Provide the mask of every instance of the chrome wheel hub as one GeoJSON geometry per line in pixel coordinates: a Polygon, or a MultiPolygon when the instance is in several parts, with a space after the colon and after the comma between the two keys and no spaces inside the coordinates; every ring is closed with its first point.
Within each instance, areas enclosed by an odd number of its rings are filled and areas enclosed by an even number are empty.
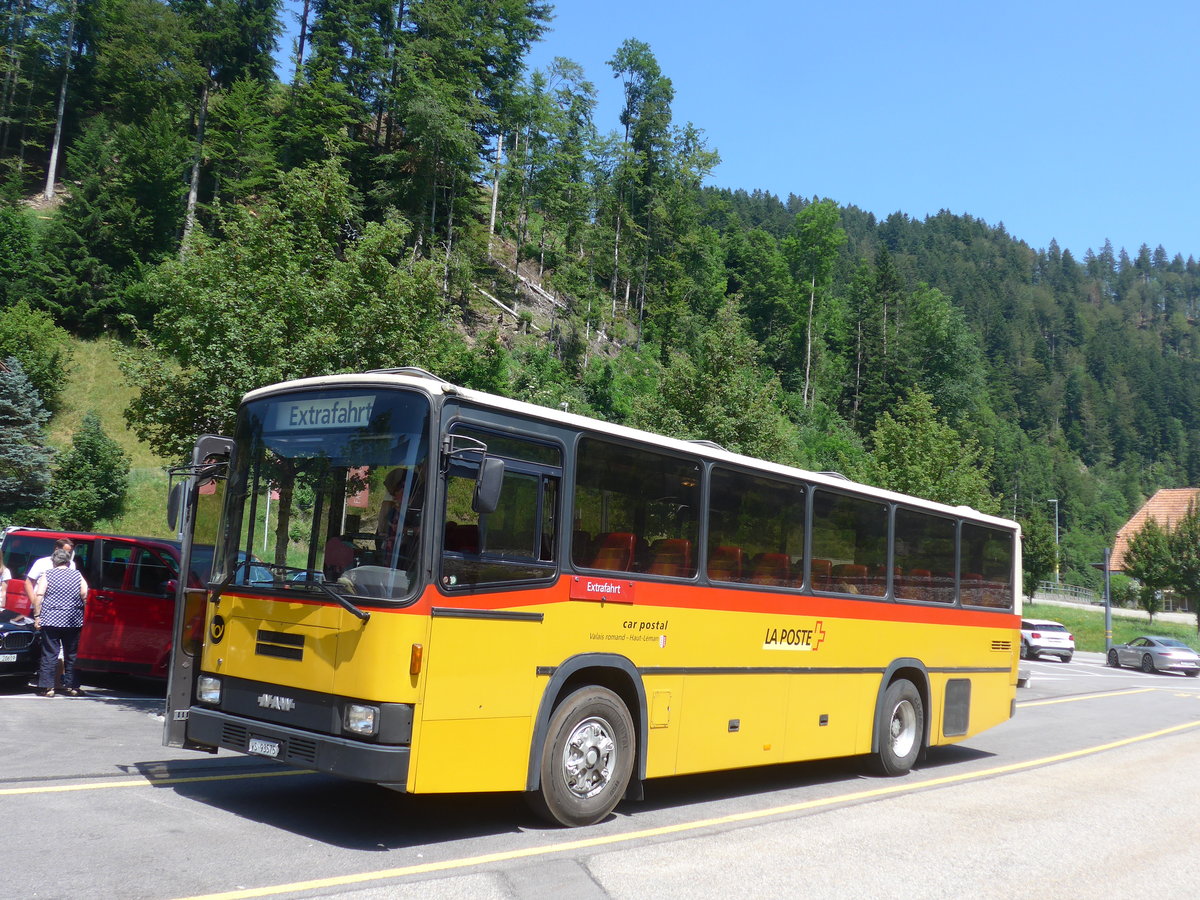
{"type": "Polygon", "coordinates": [[[917,738],[916,731],[916,712],[911,702],[904,700],[897,704],[893,711],[889,725],[889,734],[893,753],[898,757],[903,758],[911,751],[917,738]]]}
{"type": "Polygon", "coordinates": [[[608,723],[601,719],[593,717],[582,721],[576,726],[567,739],[563,754],[563,772],[567,788],[578,798],[588,798],[602,791],[609,782],[616,762],[616,746],[612,738],[608,723]]]}

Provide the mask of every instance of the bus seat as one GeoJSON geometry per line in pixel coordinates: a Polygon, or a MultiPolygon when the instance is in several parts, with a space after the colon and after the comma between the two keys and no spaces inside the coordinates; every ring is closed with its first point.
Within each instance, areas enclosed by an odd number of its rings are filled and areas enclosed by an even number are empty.
{"type": "Polygon", "coordinates": [[[691,577],[695,572],[692,560],[692,542],[687,539],[661,539],[652,545],[650,562],[646,570],[647,574],[664,575],[674,577],[691,577]]]}
{"type": "Polygon", "coordinates": [[[726,546],[716,546],[710,551],[707,570],[710,579],[721,581],[742,581],[745,563],[745,553],[740,547],[726,546]]]}
{"type": "Polygon", "coordinates": [[[850,593],[858,593],[866,587],[867,567],[861,564],[848,563],[835,566],[833,570],[834,589],[850,593]]]}
{"type": "Polygon", "coordinates": [[[324,549],[322,570],[327,581],[336,581],[344,571],[354,566],[354,548],[352,544],[340,536],[332,536],[327,540],[324,549]]]}
{"type": "Polygon", "coordinates": [[[812,588],[820,590],[829,590],[831,586],[832,566],[832,562],[827,559],[815,558],[811,560],[811,566],[812,588]]]}
{"type": "MultiPolygon", "coordinates": [[[[868,583],[870,594],[877,596],[883,596],[887,591],[888,570],[886,566],[882,565],[875,565],[870,568],[869,580],[868,583]]],[[[899,567],[894,567],[892,571],[893,578],[898,582],[901,571],[899,567]]]]}
{"type": "Polygon", "coordinates": [[[914,568],[899,582],[898,594],[905,599],[924,601],[930,599],[930,591],[932,584],[932,574],[929,569],[914,568]]]}
{"type": "Polygon", "coordinates": [[[954,574],[943,572],[938,572],[931,577],[926,599],[937,602],[954,603],[954,574]]]}
{"type": "Polygon", "coordinates": [[[982,574],[976,573],[962,573],[960,588],[962,603],[970,605],[980,605],[983,593],[984,581],[982,574]]]}
{"type": "Polygon", "coordinates": [[[791,575],[791,561],[787,554],[779,553],[762,553],[755,558],[752,574],[749,579],[751,583],[773,585],[786,585],[790,583],[791,575]]]}
{"type": "Polygon", "coordinates": [[[617,571],[629,571],[633,565],[636,543],[635,534],[622,532],[612,532],[603,536],[591,564],[592,568],[617,571]]]}

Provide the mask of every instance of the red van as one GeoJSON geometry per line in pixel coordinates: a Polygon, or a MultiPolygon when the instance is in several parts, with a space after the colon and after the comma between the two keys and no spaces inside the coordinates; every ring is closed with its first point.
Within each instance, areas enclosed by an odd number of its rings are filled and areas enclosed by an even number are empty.
{"type": "MultiPolygon", "coordinates": [[[[162,539],[13,527],[5,532],[2,544],[3,558],[12,575],[7,588],[5,608],[27,613],[31,606],[25,594],[24,574],[36,559],[52,554],[56,539],[67,537],[74,542],[75,564],[89,584],[77,664],[79,669],[166,678],[180,555],[179,542],[162,539]]],[[[194,569],[190,581],[198,586],[201,582],[194,569]]]]}

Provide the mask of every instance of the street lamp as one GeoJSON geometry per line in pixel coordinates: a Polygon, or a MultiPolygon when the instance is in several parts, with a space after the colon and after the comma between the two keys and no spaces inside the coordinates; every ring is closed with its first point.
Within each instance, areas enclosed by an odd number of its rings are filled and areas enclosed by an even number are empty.
{"type": "Polygon", "coordinates": [[[1055,508],[1054,519],[1055,543],[1055,585],[1060,584],[1059,547],[1059,500],[1056,498],[1046,501],[1053,504],[1055,508]]]}

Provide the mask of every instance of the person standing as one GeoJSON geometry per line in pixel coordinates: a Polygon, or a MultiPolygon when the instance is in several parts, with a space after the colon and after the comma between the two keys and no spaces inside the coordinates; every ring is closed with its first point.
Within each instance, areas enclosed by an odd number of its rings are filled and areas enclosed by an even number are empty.
{"type": "MultiPolygon", "coordinates": [[[[32,609],[38,580],[52,567],[52,555],[36,559],[27,569],[24,580],[25,593],[32,609]]],[[[68,538],[60,538],[55,541],[55,549],[65,549],[70,555],[71,561],[70,565],[74,568],[74,542],[68,538]]]]}
{"type": "Polygon", "coordinates": [[[0,610],[6,609],[6,603],[8,582],[11,580],[11,572],[5,564],[1,553],[0,556],[0,610]]]}
{"type": "Polygon", "coordinates": [[[75,667],[80,635],[84,619],[84,607],[88,586],[81,573],[71,567],[71,551],[60,547],[51,556],[52,567],[38,581],[34,596],[33,611],[36,629],[40,630],[42,637],[42,653],[38,675],[38,695],[53,697],[57,662],[61,651],[64,665],[62,677],[63,692],[69,696],[79,696],[75,667]]]}

